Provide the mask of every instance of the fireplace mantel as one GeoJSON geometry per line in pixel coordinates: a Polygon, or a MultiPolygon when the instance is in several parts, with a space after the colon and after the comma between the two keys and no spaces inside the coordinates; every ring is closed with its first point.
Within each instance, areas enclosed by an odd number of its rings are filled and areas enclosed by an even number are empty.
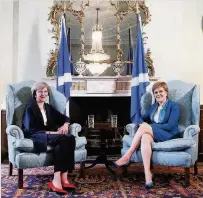
{"type": "MultiPolygon", "coordinates": [[[[127,97],[131,96],[131,76],[85,76],[81,77],[77,76],[72,76],[72,80],[71,97],[127,97]]],[[[51,86],[56,86],[56,78],[47,78],[43,79],[51,86]]],[[[151,83],[152,83],[158,80],[158,78],[154,77],[149,79],[151,83]]]]}

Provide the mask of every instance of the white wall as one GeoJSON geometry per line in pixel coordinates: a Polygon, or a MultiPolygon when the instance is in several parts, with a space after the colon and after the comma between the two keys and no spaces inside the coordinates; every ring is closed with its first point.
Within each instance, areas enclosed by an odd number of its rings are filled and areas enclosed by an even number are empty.
{"type": "Polygon", "coordinates": [[[29,0],[21,0],[19,3],[19,29],[18,42],[19,40],[18,47],[18,65],[17,80],[19,81],[32,79],[36,80],[40,80],[42,78],[46,77],[46,66],[48,58],[49,51],[54,47],[53,40],[51,40],[51,35],[47,30],[53,28],[48,20],[48,14],[52,5],[52,0],[40,0],[42,1],[37,0],[33,1],[29,0]]]}
{"type": "Polygon", "coordinates": [[[3,97],[5,91],[4,84],[12,82],[13,78],[12,69],[12,65],[13,59],[12,61],[13,51],[12,52],[13,44],[13,2],[11,1],[6,2],[4,1],[0,1],[0,102],[2,101],[3,97]]]}
{"type": "MultiPolygon", "coordinates": [[[[156,75],[166,80],[173,79],[181,79],[190,82],[200,84],[203,90],[203,80],[200,79],[203,75],[203,34],[201,28],[201,18],[203,14],[203,0],[147,0],[150,9],[152,21],[145,29],[149,38],[148,45],[151,49],[156,75]]],[[[5,84],[11,81],[13,82],[30,79],[38,80],[45,77],[46,66],[50,49],[54,49],[54,40],[50,39],[52,35],[47,30],[53,28],[48,20],[49,7],[52,7],[52,0],[20,0],[14,7],[14,13],[11,1],[3,1],[4,9],[0,8],[0,20],[3,16],[3,22],[4,32],[3,30],[4,40],[0,34],[1,41],[1,45],[5,47],[3,50],[4,58],[0,63],[2,68],[0,75],[3,80],[1,84],[5,84]],[[5,71],[5,66],[9,70],[5,71]],[[16,16],[13,20],[13,15],[16,16]]],[[[203,104],[203,91],[201,93],[201,104],[203,104]]]]}
{"type": "Polygon", "coordinates": [[[201,104],[203,104],[203,32],[201,28],[201,19],[203,15],[203,0],[147,0],[148,5],[150,9],[152,15],[150,24],[146,26],[145,30],[149,38],[148,41],[148,45],[150,46],[152,53],[156,75],[162,78],[167,80],[174,79],[181,79],[188,82],[200,84],[201,88],[201,104]]]}

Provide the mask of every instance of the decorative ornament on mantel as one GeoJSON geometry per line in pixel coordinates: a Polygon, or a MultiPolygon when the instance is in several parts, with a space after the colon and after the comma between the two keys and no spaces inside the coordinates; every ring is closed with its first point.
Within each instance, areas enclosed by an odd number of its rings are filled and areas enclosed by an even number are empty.
{"type": "Polygon", "coordinates": [[[117,76],[121,76],[122,71],[123,73],[124,67],[124,62],[123,62],[119,60],[118,59],[115,63],[114,62],[112,66],[115,73],[116,71],[117,75],[117,76]]]}
{"type": "Polygon", "coordinates": [[[76,72],[80,74],[78,75],[81,77],[84,75],[82,75],[85,71],[86,70],[86,66],[85,62],[82,61],[80,57],[80,60],[76,62],[74,67],[75,67],[76,72]]]}

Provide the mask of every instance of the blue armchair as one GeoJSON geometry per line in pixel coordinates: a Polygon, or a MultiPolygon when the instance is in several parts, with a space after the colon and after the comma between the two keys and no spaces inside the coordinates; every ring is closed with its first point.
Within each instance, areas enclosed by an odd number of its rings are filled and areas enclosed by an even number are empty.
{"type": "MultiPolygon", "coordinates": [[[[198,85],[190,84],[177,80],[167,82],[169,89],[169,99],[177,102],[180,106],[180,114],[179,129],[181,132],[181,138],[171,140],[163,142],[153,143],[152,148],[153,153],[151,161],[153,165],[154,164],[169,166],[173,166],[184,167],[185,171],[185,183],[187,187],[189,185],[190,167],[194,165],[194,170],[197,175],[197,168],[198,146],[198,139],[200,128],[199,129],[200,109],[200,103],[199,99],[200,91],[198,85]]],[[[129,148],[132,142],[133,137],[137,130],[137,126],[133,124],[128,124],[126,127],[126,131],[130,134],[123,136],[123,147],[120,154],[124,155],[129,148]]],[[[146,111],[152,103],[152,96],[148,91],[142,98],[141,102],[142,110],[142,114],[146,111]]],[[[142,162],[141,150],[137,149],[139,150],[135,151],[131,158],[131,162],[142,162]]]]}
{"type": "MultiPolygon", "coordinates": [[[[23,169],[28,168],[47,166],[53,165],[53,156],[51,152],[37,153],[34,152],[33,140],[24,138],[23,130],[21,130],[23,113],[26,105],[31,99],[31,87],[36,82],[32,81],[24,81],[24,82],[13,84],[7,85],[6,96],[6,113],[7,127],[6,131],[8,139],[9,165],[9,176],[11,176],[13,167],[18,169],[18,187],[23,189],[23,169]]],[[[70,133],[74,135],[76,140],[75,159],[75,163],[81,163],[81,174],[83,174],[84,166],[82,162],[86,160],[87,154],[85,147],[87,142],[85,137],[79,137],[78,134],[81,130],[81,126],[75,123],[71,124],[69,129],[70,133]]],[[[64,112],[66,101],[66,97],[55,89],[56,88],[51,87],[51,91],[48,102],[61,112],[64,112]]]]}

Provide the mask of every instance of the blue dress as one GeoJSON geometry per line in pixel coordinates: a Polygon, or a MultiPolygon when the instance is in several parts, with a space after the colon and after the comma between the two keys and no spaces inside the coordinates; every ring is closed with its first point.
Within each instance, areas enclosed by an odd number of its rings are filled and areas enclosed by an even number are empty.
{"type": "Polygon", "coordinates": [[[152,128],[154,136],[154,141],[156,142],[160,142],[176,138],[180,137],[180,132],[178,128],[178,124],[180,116],[179,106],[176,102],[169,100],[167,100],[160,112],[159,116],[158,123],[154,122],[153,118],[156,111],[158,107],[158,103],[154,103],[149,109],[146,113],[146,114],[142,116],[143,120],[144,121],[148,123],[149,123],[152,128]]]}

